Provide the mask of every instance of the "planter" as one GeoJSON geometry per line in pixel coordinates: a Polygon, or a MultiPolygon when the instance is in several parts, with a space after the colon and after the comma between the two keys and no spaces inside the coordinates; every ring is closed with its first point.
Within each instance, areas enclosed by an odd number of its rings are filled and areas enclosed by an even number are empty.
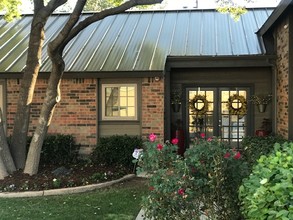
{"type": "Polygon", "coordinates": [[[256,130],[256,136],[260,137],[264,137],[268,136],[269,132],[265,130],[256,130]]]}
{"type": "Polygon", "coordinates": [[[176,104],[172,104],[173,113],[174,112],[179,112],[180,110],[181,104],[179,103],[174,103],[176,104]]]}
{"type": "Polygon", "coordinates": [[[257,104],[258,110],[261,114],[262,113],[265,112],[266,108],[266,104],[259,104],[258,106],[257,104]]]}

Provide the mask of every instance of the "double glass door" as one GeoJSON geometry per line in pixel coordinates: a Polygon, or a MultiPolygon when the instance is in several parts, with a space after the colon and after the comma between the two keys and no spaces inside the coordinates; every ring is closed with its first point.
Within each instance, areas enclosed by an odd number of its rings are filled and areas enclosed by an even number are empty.
{"type": "Polygon", "coordinates": [[[223,87],[211,88],[194,87],[196,88],[186,88],[187,106],[186,110],[187,120],[187,127],[189,143],[191,143],[196,138],[200,138],[218,137],[225,141],[229,142],[233,146],[238,147],[242,139],[247,135],[248,127],[248,118],[247,97],[249,97],[249,88],[243,88],[231,89],[223,87]]]}

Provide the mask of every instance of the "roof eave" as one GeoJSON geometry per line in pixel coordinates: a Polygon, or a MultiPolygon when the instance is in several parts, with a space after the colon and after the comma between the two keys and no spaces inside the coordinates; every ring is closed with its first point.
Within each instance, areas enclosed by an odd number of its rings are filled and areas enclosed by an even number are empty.
{"type": "Polygon", "coordinates": [[[245,67],[272,67],[275,59],[276,59],[276,55],[241,55],[239,56],[202,56],[182,57],[168,56],[167,59],[166,69],[175,68],[222,68],[245,67]]]}
{"type": "Polygon", "coordinates": [[[282,0],[275,10],[273,12],[262,26],[257,32],[257,33],[259,36],[263,36],[275,23],[279,18],[289,7],[293,5],[293,0],[282,0]]]}

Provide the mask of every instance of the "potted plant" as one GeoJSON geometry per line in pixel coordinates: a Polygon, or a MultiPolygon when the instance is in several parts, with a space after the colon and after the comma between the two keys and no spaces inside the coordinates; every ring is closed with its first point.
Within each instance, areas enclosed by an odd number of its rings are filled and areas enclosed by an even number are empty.
{"type": "Polygon", "coordinates": [[[180,110],[181,102],[182,98],[182,94],[180,89],[176,89],[172,91],[171,94],[171,104],[174,112],[179,112],[180,110]]]}
{"type": "Polygon", "coordinates": [[[258,109],[260,113],[265,112],[267,104],[272,100],[272,95],[270,94],[266,94],[268,95],[252,95],[249,101],[250,101],[254,104],[258,106],[258,109]]]}
{"type": "Polygon", "coordinates": [[[264,118],[262,122],[262,127],[261,125],[260,129],[256,130],[256,136],[263,137],[267,136],[271,133],[272,129],[272,127],[270,119],[266,118],[264,118]]]}

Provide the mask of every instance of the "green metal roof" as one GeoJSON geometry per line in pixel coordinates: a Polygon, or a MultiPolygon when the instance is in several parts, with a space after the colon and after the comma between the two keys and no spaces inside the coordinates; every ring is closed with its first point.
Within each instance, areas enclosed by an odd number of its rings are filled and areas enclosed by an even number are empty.
{"type": "MultiPolygon", "coordinates": [[[[108,17],[93,24],[83,31],[66,46],[64,53],[64,57],[66,65],[66,72],[87,72],[140,71],[160,71],[164,70],[167,57],[202,56],[222,56],[259,55],[264,54],[255,32],[262,26],[273,10],[264,8],[262,9],[251,9],[237,22],[233,21],[228,14],[221,14],[213,10],[150,11],[128,12],[108,17]]],[[[0,22],[0,72],[21,72],[25,67],[30,27],[32,15],[24,15],[22,18],[11,23],[6,23],[1,17],[0,22]]],[[[46,37],[43,50],[41,72],[50,72],[50,62],[46,54],[48,42],[54,37],[68,18],[68,14],[57,14],[50,17],[46,26],[46,37]]],[[[81,19],[90,15],[82,14],[81,19]]]]}

